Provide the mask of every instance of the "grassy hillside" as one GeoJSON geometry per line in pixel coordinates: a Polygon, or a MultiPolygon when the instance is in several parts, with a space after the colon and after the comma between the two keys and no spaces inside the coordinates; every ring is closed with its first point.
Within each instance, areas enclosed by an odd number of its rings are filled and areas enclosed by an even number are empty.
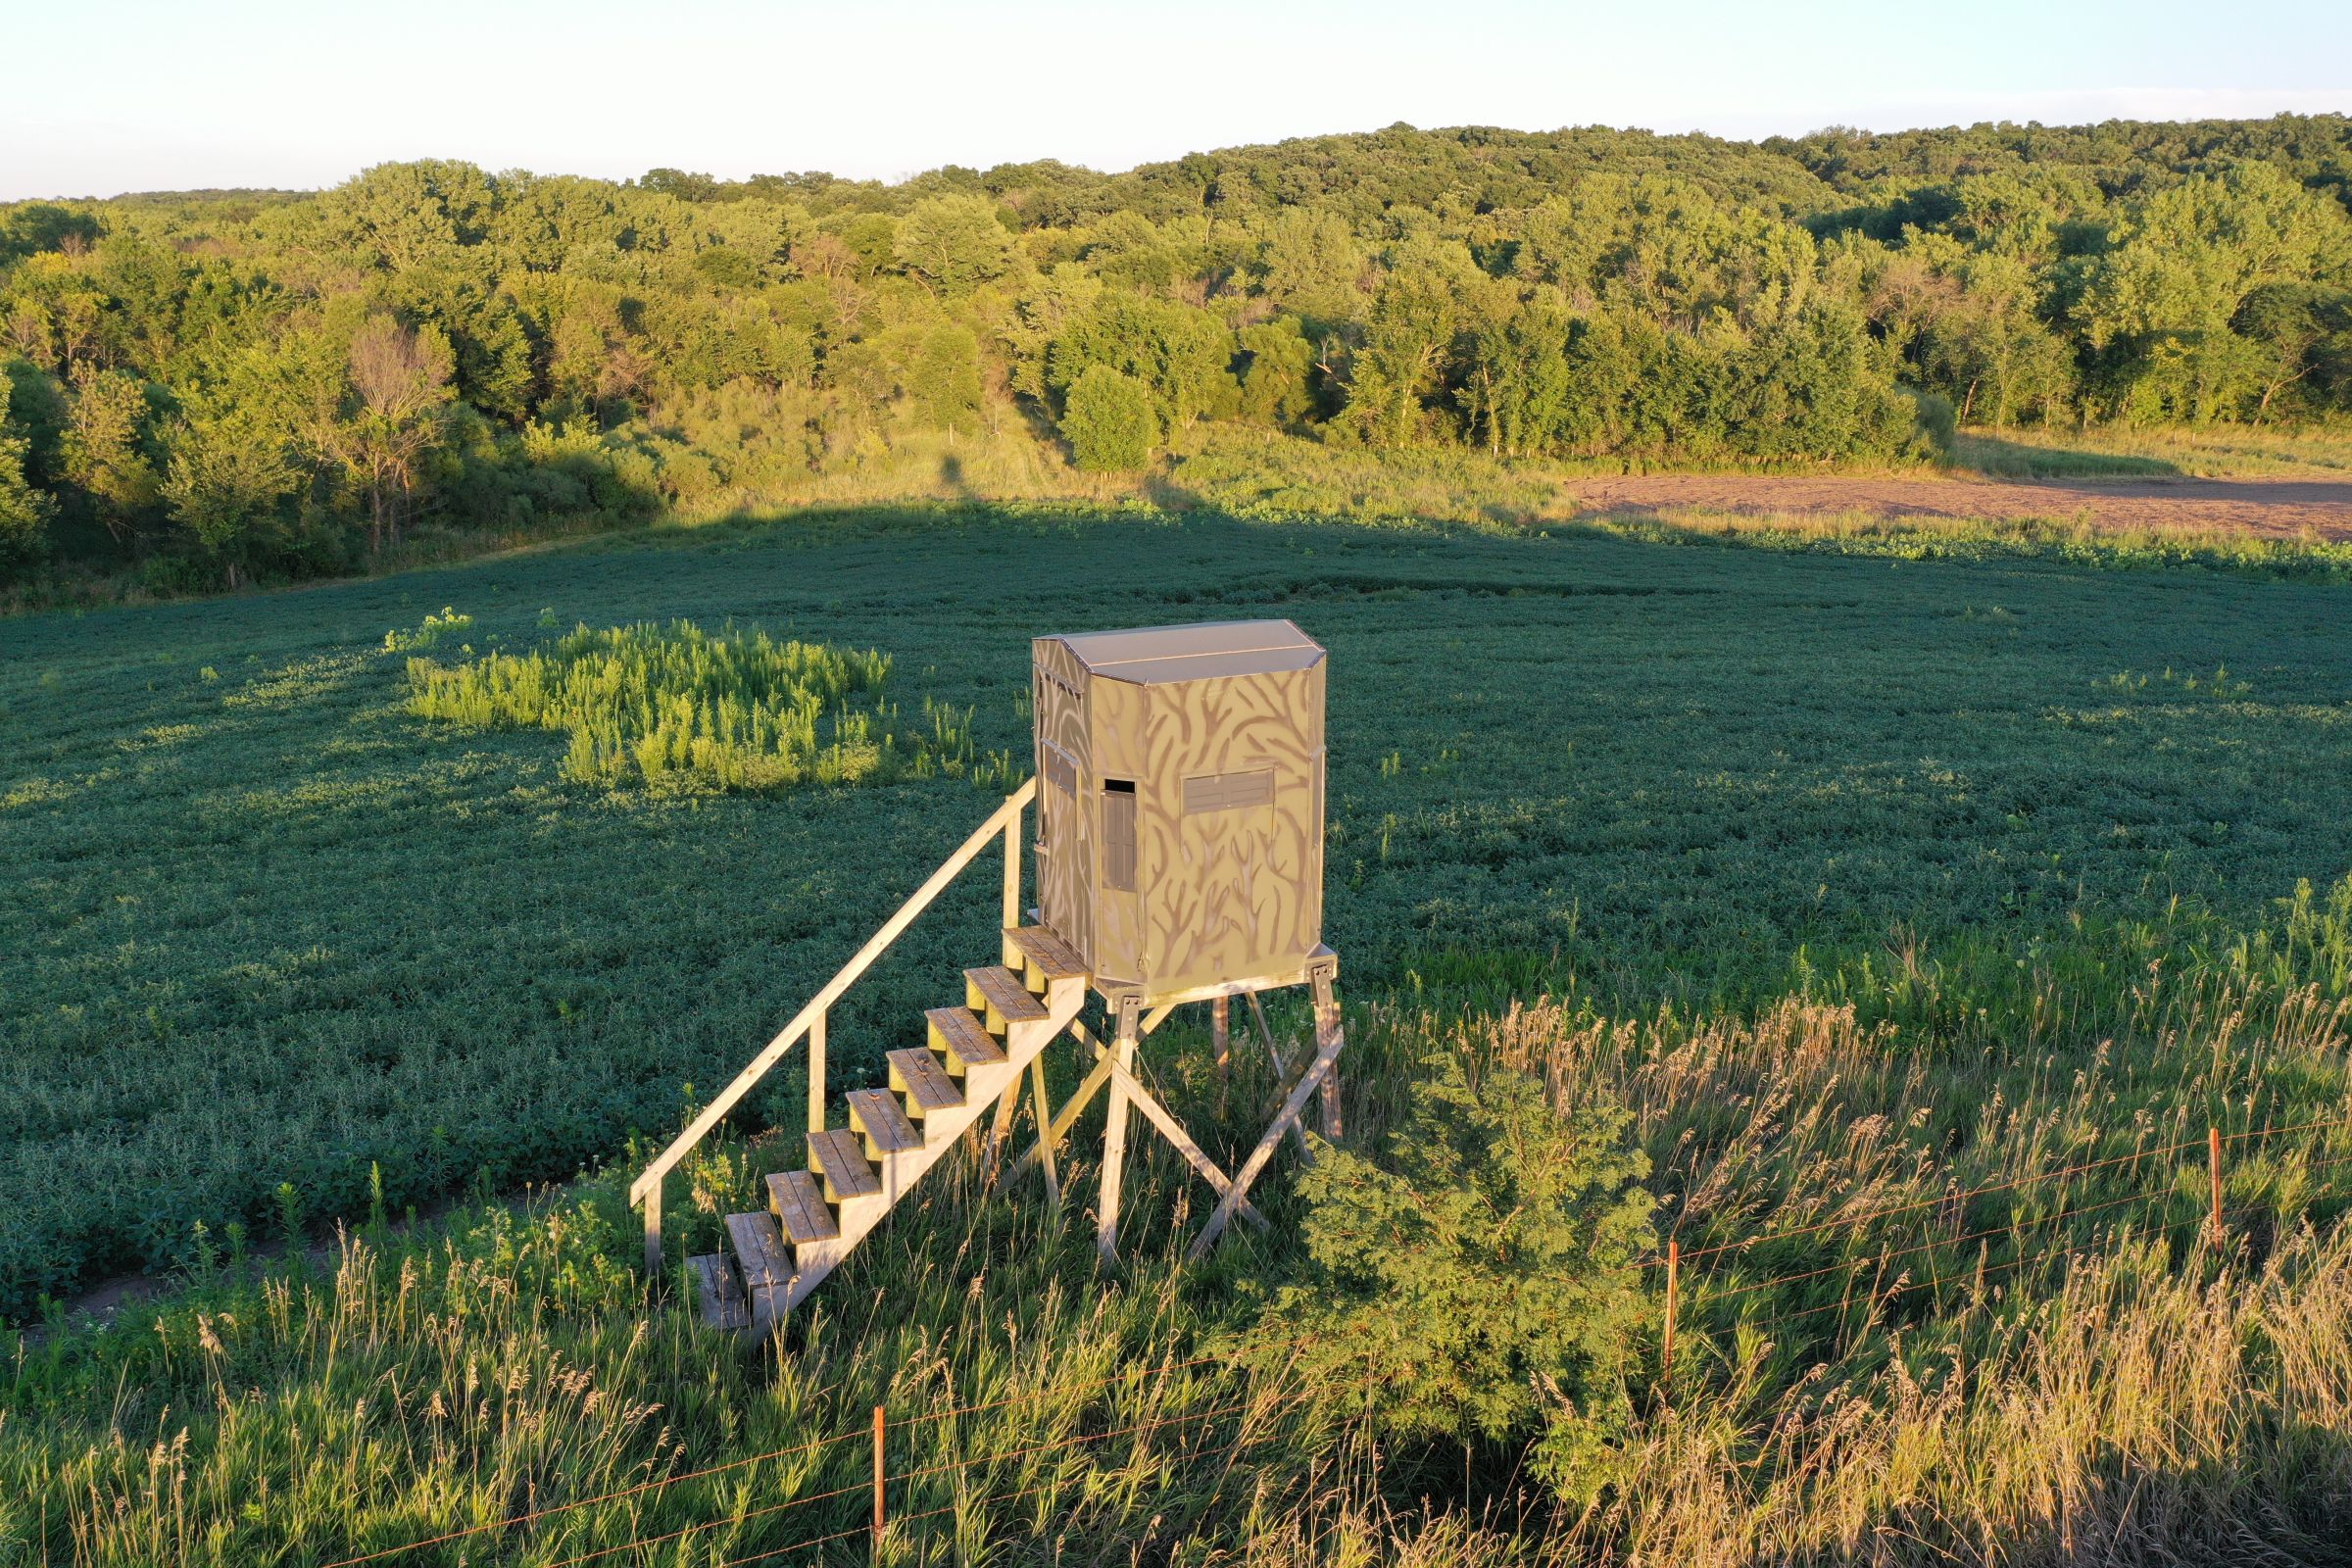
{"type": "MultiPolygon", "coordinates": [[[[1683,548],[1625,536],[971,511],[628,538],[300,593],[0,622],[0,1075],[9,1103],[0,1260],[12,1314],[118,1267],[186,1267],[194,1291],[113,1329],[22,1342],[0,1396],[0,1561],[315,1563],[857,1429],[877,1400],[895,1416],[1066,1389],[1040,1407],[912,1430],[893,1471],[998,1456],[905,1482],[912,1555],[978,1546],[1332,1561],[1324,1527],[1441,1561],[1503,1555],[2031,1560],[2261,1541],[2312,1562],[2351,1517],[2352,1256],[2341,1238],[2352,952],[2351,775],[2352,604],[2337,586],[2218,571],[1683,548]],[[1152,1156],[1128,1270],[1098,1280],[1082,1215],[953,1175],[824,1289],[779,1363],[740,1359],[667,1313],[644,1322],[627,1218],[604,1176],[519,1214],[490,1204],[402,1237],[368,1221],[620,1158],[736,1066],[994,802],[959,778],[732,794],[567,779],[560,734],[462,730],[407,711],[406,648],[445,607],[471,618],[422,652],[441,661],[539,647],[567,630],[684,618],[889,653],[898,710],[965,709],[980,752],[1025,746],[1026,638],[1045,628],[1288,614],[1332,649],[1329,929],[1350,1004],[1352,1132],[1375,1146],[1433,1049],[1625,1102],[1682,1245],[1721,1252],[1690,1277],[1674,1379],[1636,1399],[1620,1481],[1591,1512],[1554,1513],[1506,1448],[1398,1450],[1350,1436],[1346,1399],[1214,1360],[1256,1311],[1243,1285],[1298,1268],[1288,1157],[1269,1180],[1274,1231],[1180,1271],[1177,1172],[1152,1156]],[[253,1280],[228,1255],[339,1215],[368,1230],[338,1261],[253,1280]],[[2199,1243],[2206,1126],[2230,1137],[2230,1245],[2199,1243]]],[[[600,1560],[715,1563],[858,1525],[859,1496],[754,1514],[861,1478],[860,1454],[830,1451],[674,1487],[405,1560],[554,1563],[690,1526],[665,1551],[600,1560]]],[[[920,925],[835,1023],[836,1074],[869,1072],[989,936],[988,887],[920,925]]],[[[1246,1136],[1261,1082],[1217,1116],[1196,1028],[1157,1040],[1150,1069],[1220,1146],[1246,1136]]],[[[688,1246],[785,1148],[740,1141],[695,1171],[688,1246]]],[[[762,1108],[789,1122],[801,1087],[781,1074],[762,1108]]]]}

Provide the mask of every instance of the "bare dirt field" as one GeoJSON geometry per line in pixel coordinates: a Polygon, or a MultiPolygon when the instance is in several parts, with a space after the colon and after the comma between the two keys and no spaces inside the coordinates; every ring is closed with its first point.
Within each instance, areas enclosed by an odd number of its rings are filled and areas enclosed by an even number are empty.
{"type": "Polygon", "coordinates": [[[2012,519],[2083,520],[2102,527],[2227,530],[2267,537],[2352,539],[2352,481],[2290,479],[1987,480],[1951,477],[1660,474],[1575,479],[1563,485],[1580,514],[1627,514],[1679,509],[1722,514],[1796,515],[1866,515],[1893,519],[2012,519]]]}

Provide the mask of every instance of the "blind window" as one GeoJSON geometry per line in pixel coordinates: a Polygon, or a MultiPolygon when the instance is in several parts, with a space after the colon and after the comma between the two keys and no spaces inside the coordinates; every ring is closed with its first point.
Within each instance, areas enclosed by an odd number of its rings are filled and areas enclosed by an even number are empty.
{"type": "Polygon", "coordinates": [[[1103,874],[1106,886],[1113,891],[1135,891],[1137,876],[1137,822],[1135,786],[1132,781],[1105,779],[1102,798],[1103,874]]]}
{"type": "Polygon", "coordinates": [[[1189,815],[1267,806],[1272,804],[1274,776],[1271,768],[1189,777],[1184,782],[1184,812],[1189,815]]]}

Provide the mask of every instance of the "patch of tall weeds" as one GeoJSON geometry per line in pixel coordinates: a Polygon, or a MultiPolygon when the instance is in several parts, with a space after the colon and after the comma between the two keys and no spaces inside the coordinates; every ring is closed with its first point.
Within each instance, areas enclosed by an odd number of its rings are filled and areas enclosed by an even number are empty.
{"type": "Polygon", "coordinates": [[[544,648],[521,654],[496,652],[456,666],[417,657],[409,661],[410,712],[473,728],[541,728],[568,736],[561,772],[576,782],[765,791],[802,785],[855,785],[942,776],[1010,783],[1010,758],[978,752],[968,712],[924,699],[920,726],[906,724],[886,689],[892,663],[888,654],[773,637],[728,624],[714,634],[683,619],[600,629],[581,625],[544,648]]]}

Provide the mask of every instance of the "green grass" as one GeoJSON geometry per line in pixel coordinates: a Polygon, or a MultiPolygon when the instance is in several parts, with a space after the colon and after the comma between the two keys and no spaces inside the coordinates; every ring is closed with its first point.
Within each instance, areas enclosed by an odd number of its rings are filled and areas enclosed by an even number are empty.
{"type": "MultiPolygon", "coordinates": [[[[2084,906],[2132,911],[2183,897],[2234,917],[2347,867],[2352,602],[2331,588],[2209,576],[1674,549],[1595,537],[1504,538],[1427,529],[935,514],[706,531],[683,543],[581,549],[298,594],[0,623],[0,839],[15,874],[0,904],[0,992],[9,998],[3,1091],[20,1110],[0,1151],[9,1312],[105,1272],[184,1261],[196,1224],[266,1226],[287,1182],[312,1221],[363,1212],[377,1169],[394,1211],[479,1181],[500,1192],[603,1158],[730,1073],[977,820],[986,802],[962,779],[724,798],[581,786],[564,777],[564,742],[533,731],[460,732],[408,714],[405,662],[382,639],[443,605],[474,617],[473,640],[530,646],[544,608],[569,623],[739,617],[779,637],[883,650],[911,688],[962,711],[982,752],[1024,750],[1028,637],[1046,629],[1254,614],[1290,614],[1333,649],[1329,929],[1356,986],[1505,994],[1544,986],[1692,1006],[1777,995],[1804,963],[1834,972],[1902,931],[2036,938],[2084,906]],[[2117,688],[2113,676],[2224,667],[2230,689],[2117,688]]],[[[871,1067],[985,939],[989,890],[969,887],[900,948],[835,1022],[842,1071],[871,1067]]]]}
{"type": "MultiPolygon", "coordinates": [[[[1972,560],[1690,547],[1629,535],[974,511],[819,517],[626,539],[301,593],[0,621],[0,1271],[14,1315],[113,1268],[183,1268],[193,1283],[111,1330],[55,1329],[0,1370],[0,1563],[310,1563],[859,1427],[876,1399],[903,1416],[1087,1384],[1043,1405],[909,1431],[896,1467],[988,1460],[906,1483],[895,1508],[954,1510],[907,1532],[906,1561],[979,1550],[1319,1563],[1342,1537],[1430,1562],[1540,1557],[1724,1562],[2002,1549],[2023,1558],[2109,1537],[2196,1554],[2253,1534],[2307,1561],[2352,1518],[2339,1435],[2352,1415],[2352,1250],[2339,1233],[2350,1117],[2352,600],[2329,582],[2026,551],[1972,560]],[[1749,1244],[1692,1277],[1671,1397],[1640,1394],[1623,1487],[1592,1517],[1552,1517],[1503,1449],[1375,1452],[1306,1391],[1213,1368],[1142,1375],[1223,1344],[1294,1261],[1287,1153],[1260,1189],[1274,1231],[1243,1234],[1197,1271],[1175,1261],[1204,1195],[1153,1145],[1130,1194],[1126,1268],[1094,1272],[1083,1126],[1062,1214],[1028,1186],[989,1199],[958,1160],[830,1280],[777,1360],[746,1358],[644,1301],[620,1189],[637,1158],[744,1060],[987,809],[967,779],[728,792],[566,777],[563,735],[417,717],[401,642],[445,606],[435,662],[543,647],[559,625],[724,624],[890,657],[893,682],[962,712],[982,753],[1026,748],[1027,639],[1042,630],[1288,614],[1332,649],[1328,935],[1344,957],[1351,1135],[1376,1141],[1435,1048],[1627,1102],[1685,1245],[1749,1244]],[[2231,1143],[2232,1249],[2200,1249],[2201,1158],[2205,1126],[2306,1131],[2231,1143]],[[456,1193],[495,1194],[612,1165],[522,1209],[481,1203],[401,1238],[382,1222],[456,1193]],[[341,1216],[362,1229],[339,1264],[253,1266],[242,1254],[341,1216]],[[1257,1413],[1091,1445],[1083,1461],[1018,1451],[1242,1403],[1257,1413]],[[1943,1195],[2011,1181],[1951,1215],[1943,1195]]],[[[753,1510],[862,1477],[855,1450],[568,1514],[463,1559],[538,1563],[719,1519],[661,1561],[705,1565],[858,1522],[857,1495],[771,1517],[753,1510]]],[[[867,1080],[990,941],[996,889],[980,874],[925,918],[833,1017],[835,1083],[867,1080]]],[[[1251,1057],[1221,1113],[1199,1024],[1181,1019],[1152,1042],[1147,1069],[1220,1158],[1247,1143],[1274,1086],[1251,1057]]],[[[672,1256],[708,1245],[793,1141],[731,1137],[674,1181],[672,1256]]],[[[802,1086],[787,1066],[744,1128],[796,1122],[802,1086]]]]}
{"type": "MultiPolygon", "coordinates": [[[[1091,473],[1070,468],[1056,446],[1008,421],[973,436],[910,430],[850,466],[751,489],[723,486],[682,499],[657,522],[633,530],[589,517],[487,528],[472,519],[423,523],[383,552],[353,563],[355,575],[414,575],[421,568],[539,551],[587,536],[589,547],[708,527],[733,528],[788,514],[1002,509],[1014,514],[1081,510],[1152,517],[1204,514],[1273,522],[1357,521],[1413,527],[1433,521],[1500,532],[1590,525],[1617,528],[1622,520],[1579,518],[1571,479],[1655,472],[1690,473],[1925,476],[1926,465],[1825,468],[1817,463],[1712,465],[1623,459],[1504,459],[1462,447],[1377,449],[1340,445],[1247,425],[1204,421],[1175,434],[1169,451],[1140,472],[1091,473]]],[[[1704,533],[1762,548],[1822,549],[1827,535],[1874,552],[1980,557],[2116,554],[2126,565],[2189,560],[2308,576],[2342,570],[2342,544],[2247,538],[2223,530],[2094,530],[2059,521],[2014,523],[1955,518],[1891,522],[1874,515],[1724,518],[1679,513],[1641,523],[1655,535],[1704,533]]],[[[2163,479],[2188,476],[2340,479],[2352,472],[2352,436],[2330,426],[2295,429],[2217,427],[1966,430],[1948,460],[1951,468],[2002,478],[2163,479]]],[[[0,589],[0,615],[37,609],[142,605],[188,595],[186,583],[125,567],[71,569],[54,578],[0,589]]]]}

